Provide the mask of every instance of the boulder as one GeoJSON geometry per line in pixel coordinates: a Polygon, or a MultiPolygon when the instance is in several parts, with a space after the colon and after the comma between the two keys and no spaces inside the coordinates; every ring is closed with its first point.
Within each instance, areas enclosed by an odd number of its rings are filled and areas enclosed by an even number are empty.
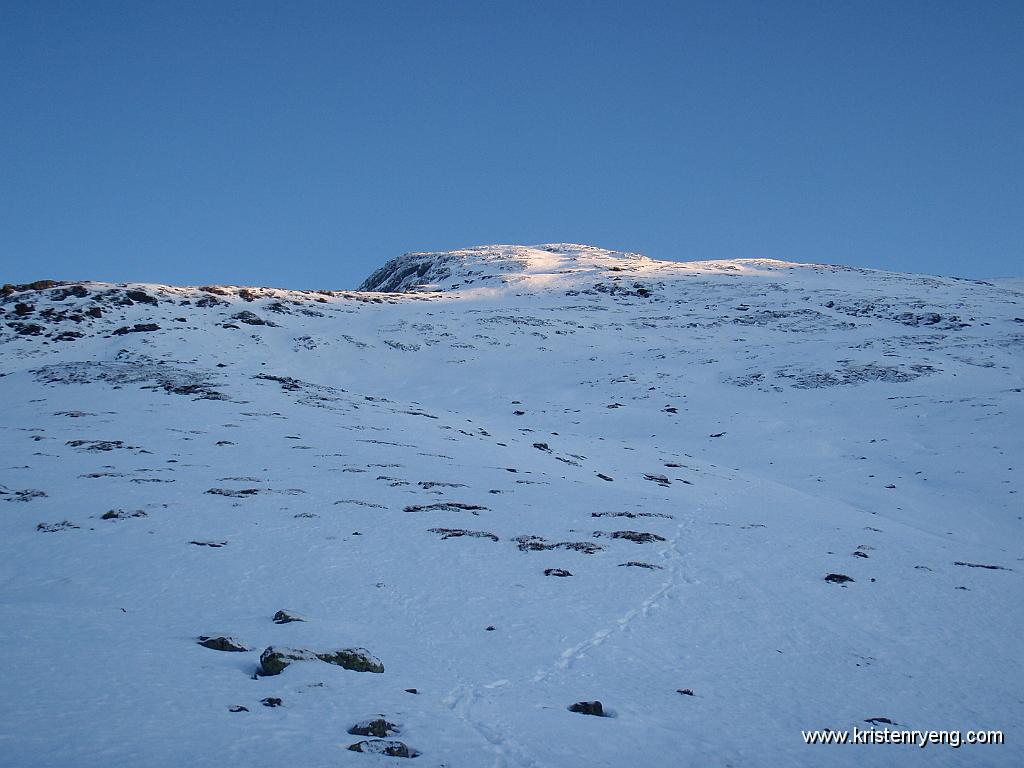
{"type": "Polygon", "coordinates": [[[825,581],[832,583],[842,584],[855,581],[854,579],[844,574],[833,573],[829,573],[824,578],[825,581]]]}
{"type": "Polygon", "coordinates": [[[606,717],[601,701],[580,701],[568,707],[569,711],[576,713],[601,717],[606,717]]]}
{"type": "Polygon", "coordinates": [[[364,648],[350,648],[324,653],[316,653],[316,658],[327,663],[334,664],[353,671],[362,672],[384,673],[383,663],[364,648]]]}
{"type": "Polygon", "coordinates": [[[263,676],[273,676],[279,674],[292,663],[299,661],[316,660],[316,656],[313,652],[301,649],[267,647],[260,656],[260,663],[259,674],[263,676]]]}
{"type": "Polygon", "coordinates": [[[399,726],[386,720],[383,716],[378,716],[377,718],[365,720],[360,722],[348,729],[348,733],[353,735],[370,736],[377,738],[386,738],[386,737],[399,734],[401,730],[399,726]]]}
{"type": "Polygon", "coordinates": [[[306,649],[267,647],[261,655],[259,675],[270,676],[279,674],[289,665],[298,661],[320,660],[352,671],[381,673],[385,670],[383,664],[364,648],[352,648],[333,651],[319,652],[306,649]]]}
{"type": "Polygon", "coordinates": [[[213,650],[231,652],[246,652],[250,650],[235,639],[228,636],[198,636],[197,643],[202,646],[213,650]]]}

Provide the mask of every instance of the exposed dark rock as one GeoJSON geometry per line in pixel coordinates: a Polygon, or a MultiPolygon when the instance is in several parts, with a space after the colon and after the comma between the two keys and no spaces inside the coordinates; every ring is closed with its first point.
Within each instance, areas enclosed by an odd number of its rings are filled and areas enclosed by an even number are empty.
{"type": "Polygon", "coordinates": [[[188,543],[194,545],[214,548],[218,548],[226,546],[228,542],[224,540],[209,540],[207,541],[193,540],[188,543]]]}
{"type": "Polygon", "coordinates": [[[644,512],[635,513],[633,512],[592,512],[591,516],[596,518],[599,517],[624,517],[632,519],[647,517],[656,518],[673,519],[672,515],[666,513],[644,512]]]}
{"type": "Polygon", "coordinates": [[[282,706],[283,702],[281,698],[273,697],[265,697],[267,698],[261,699],[261,703],[263,706],[273,708],[282,706]]]}
{"type": "Polygon", "coordinates": [[[385,669],[383,663],[364,648],[351,648],[331,652],[317,653],[316,657],[322,661],[339,666],[345,669],[360,672],[383,673],[385,669]]]}
{"type": "Polygon", "coordinates": [[[202,646],[213,650],[229,652],[246,652],[250,650],[232,637],[226,636],[198,636],[197,643],[202,646]]]}
{"type": "Polygon", "coordinates": [[[684,695],[690,696],[694,696],[694,694],[692,690],[687,688],[685,689],[677,689],[677,693],[684,695]]]}
{"type": "Polygon", "coordinates": [[[141,290],[129,290],[125,292],[125,296],[134,302],[148,304],[155,306],[159,305],[159,301],[154,297],[141,290]]]}
{"type": "Polygon", "coordinates": [[[586,554],[592,554],[605,548],[593,542],[560,542],[552,544],[547,543],[543,537],[532,535],[524,535],[513,538],[521,551],[539,551],[555,549],[564,549],[584,552],[586,554]]]}
{"type": "Polygon", "coordinates": [[[232,319],[247,325],[260,326],[276,327],[276,324],[269,321],[264,320],[254,313],[250,311],[241,311],[231,316],[232,319]]]}
{"type": "Polygon", "coordinates": [[[232,713],[249,712],[248,708],[240,705],[230,707],[228,711],[232,713]]]}
{"type": "Polygon", "coordinates": [[[639,561],[629,561],[624,563],[619,564],[618,567],[638,567],[648,569],[663,569],[663,567],[661,566],[639,561]]]}
{"type": "Polygon", "coordinates": [[[272,620],[276,624],[283,624],[295,622],[305,622],[304,618],[298,615],[285,610],[278,610],[273,616],[272,620]]]}
{"type": "Polygon", "coordinates": [[[134,446],[126,446],[123,441],[117,440],[112,441],[106,440],[85,440],[79,439],[65,442],[69,446],[84,450],[102,452],[126,448],[134,448],[134,446]]]}
{"type": "Polygon", "coordinates": [[[37,526],[37,531],[44,532],[57,532],[79,528],[80,527],[68,520],[65,520],[61,522],[52,524],[40,523],[37,526]]]}
{"type": "Polygon", "coordinates": [[[443,502],[434,504],[422,505],[411,505],[404,508],[404,512],[439,511],[469,511],[474,515],[478,515],[480,511],[489,511],[486,506],[468,504],[457,502],[443,502]]]}
{"type": "Polygon", "coordinates": [[[828,573],[824,578],[825,581],[832,583],[842,584],[855,581],[850,577],[844,574],[832,573],[828,573]]]}
{"type": "Polygon", "coordinates": [[[1012,569],[1007,567],[995,565],[980,564],[961,561],[955,561],[954,565],[966,567],[987,569],[992,570],[1001,570],[1012,571],[1012,569]]]}
{"type": "Polygon", "coordinates": [[[569,711],[576,713],[601,717],[606,716],[601,701],[580,701],[568,707],[569,711]]]}
{"type": "Polygon", "coordinates": [[[236,489],[210,488],[204,493],[230,497],[243,498],[265,492],[265,489],[252,488],[246,489],[236,489]]]}
{"type": "MultiPolygon", "coordinates": [[[[421,345],[414,343],[405,343],[395,340],[389,339],[385,339],[384,342],[388,347],[401,351],[409,352],[410,351],[415,352],[420,350],[421,345]]],[[[410,415],[418,415],[427,416],[430,418],[438,418],[421,412],[414,412],[406,411],[406,413],[410,413],[410,415]]]]}
{"type": "Polygon", "coordinates": [[[318,657],[311,651],[299,649],[267,647],[262,653],[260,659],[259,675],[266,676],[278,675],[293,662],[314,660],[318,657]]]}
{"type": "Polygon", "coordinates": [[[120,509],[112,509],[101,515],[101,519],[106,520],[117,520],[138,517],[144,517],[148,516],[146,512],[142,510],[137,510],[127,511],[120,509]]]}
{"type": "Polygon", "coordinates": [[[8,502],[13,501],[26,502],[36,498],[42,498],[47,497],[47,493],[41,490],[31,489],[11,490],[4,486],[0,486],[0,498],[8,502]]]}
{"type": "Polygon", "coordinates": [[[543,571],[546,576],[567,577],[574,575],[567,570],[559,568],[548,568],[543,571]]]}
{"type": "Polygon", "coordinates": [[[144,332],[152,332],[160,329],[159,325],[154,323],[137,323],[130,327],[126,326],[118,328],[111,333],[114,335],[123,335],[131,333],[144,332]]]}
{"type": "Polygon", "coordinates": [[[403,742],[392,740],[367,740],[350,745],[348,749],[356,752],[381,755],[393,757],[412,758],[418,756],[419,753],[409,747],[403,742]]]}
{"type": "Polygon", "coordinates": [[[495,542],[499,541],[499,537],[491,533],[483,531],[472,531],[463,529],[443,528],[430,528],[429,532],[441,535],[443,540],[451,538],[466,536],[480,538],[488,538],[495,542]]]}
{"type": "Polygon", "coordinates": [[[670,485],[670,480],[666,476],[659,474],[647,473],[644,475],[644,479],[658,483],[659,485],[666,486],[670,485]]]}
{"type": "MultiPolygon", "coordinates": [[[[645,288],[638,282],[633,282],[633,290],[616,282],[612,284],[598,283],[594,285],[592,291],[618,297],[634,297],[647,298],[652,295],[649,289],[645,288]]],[[[572,295],[573,291],[568,293],[572,295]]]]}
{"type": "Polygon", "coordinates": [[[8,296],[16,292],[29,291],[38,291],[45,290],[59,286],[61,282],[47,279],[25,284],[4,284],[0,291],[4,296],[8,296]]]}
{"type": "Polygon", "coordinates": [[[212,389],[207,374],[188,369],[176,367],[167,363],[148,360],[133,360],[124,362],[96,361],[76,362],[45,366],[31,371],[40,380],[47,383],[66,383],[83,384],[104,381],[116,387],[128,384],[140,384],[149,389],[161,388],[168,393],[198,395],[198,399],[225,400],[226,396],[212,389]]]}
{"type": "Polygon", "coordinates": [[[388,721],[382,715],[376,718],[362,721],[348,729],[348,733],[353,735],[370,736],[377,738],[385,738],[389,736],[398,735],[401,731],[400,727],[395,724],[388,721]]]}
{"type": "Polygon", "coordinates": [[[628,540],[637,543],[650,543],[660,541],[665,541],[665,538],[655,533],[626,530],[624,531],[605,532],[599,531],[595,531],[593,535],[596,537],[606,536],[611,538],[628,540]]]}
{"type": "Polygon", "coordinates": [[[259,675],[270,676],[279,674],[292,663],[300,661],[320,660],[352,671],[381,673],[385,670],[382,663],[365,649],[354,648],[325,652],[318,652],[302,649],[269,647],[261,654],[259,675]]]}
{"type": "Polygon", "coordinates": [[[907,367],[886,366],[872,363],[866,364],[857,364],[843,363],[841,369],[834,371],[808,371],[791,367],[779,369],[776,373],[777,377],[793,380],[791,386],[798,389],[804,389],[851,385],[874,381],[893,383],[903,383],[938,371],[933,366],[924,364],[911,365],[907,367]]]}
{"type": "Polygon", "coordinates": [[[417,254],[409,253],[391,260],[377,270],[360,285],[358,291],[399,292],[413,292],[451,277],[451,267],[459,262],[447,254],[417,254]]]}

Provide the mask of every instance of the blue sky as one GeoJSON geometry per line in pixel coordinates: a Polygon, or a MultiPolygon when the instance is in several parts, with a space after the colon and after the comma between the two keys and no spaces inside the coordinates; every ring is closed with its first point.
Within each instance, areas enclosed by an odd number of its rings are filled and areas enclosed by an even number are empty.
{"type": "Polygon", "coordinates": [[[302,288],[351,288],[383,261],[402,252],[494,243],[582,242],[672,259],[767,257],[978,277],[1024,274],[1024,3],[1018,2],[387,2],[4,2],[0,10],[0,283],[46,278],[187,283],[224,282],[302,288]]]}

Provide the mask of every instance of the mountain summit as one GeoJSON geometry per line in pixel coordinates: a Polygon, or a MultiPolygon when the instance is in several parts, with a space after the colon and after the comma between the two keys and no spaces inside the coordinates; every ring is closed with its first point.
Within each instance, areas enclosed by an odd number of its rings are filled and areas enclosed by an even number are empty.
{"type": "Polygon", "coordinates": [[[871,728],[1021,731],[1022,513],[1024,298],[1019,281],[976,281],[764,260],[675,263],[582,245],[554,244],[406,254],[381,267],[356,291],[46,281],[4,286],[0,298],[0,391],[4,404],[0,477],[0,634],[7,661],[0,736],[10,766],[359,765],[411,757],[428,766],[761,765],[890,765],[896,749],[944,764],[969,750],[987,765],[1019,765],[1024,757],[1019,738],[1000,746],[850,747],[805,746],[800,730],[871,728]]]}
{"type": "Polygon", "coordinates": [[[475,285],[520,284],[529,282],[532,278],[586,272],[632,269],[655,262],[638,254],[630,254],[577,244],[547,244],[538,246],[493,245],[443,252],[411,252],[388,262],[365,281],[358,290],[368,291],[403,292],[450,289],[475,285]]]}
{"type": "Polygon", "coordinates": [[[750,259],[708,262],[656,261],[640,254],[616,251],[586,245],[558,243],[531,246],[511,245],[493,245],[443,252],[412,252],[389,261],[361,284],[359,290],[408,293],[442,290],[466,289],[472,286],[494,288],[506,286],[521,290],[555,287],[571,287],[587,281],[604,277],[669,278],[723,270],[737,270],[746,265],[794,267],[803,265],[764,259],[750,259]]]}

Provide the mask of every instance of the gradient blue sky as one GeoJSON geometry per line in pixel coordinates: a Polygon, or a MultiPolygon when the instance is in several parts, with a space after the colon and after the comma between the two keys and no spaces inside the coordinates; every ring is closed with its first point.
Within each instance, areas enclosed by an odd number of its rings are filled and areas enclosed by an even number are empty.
{"type": "Polygon", "coordinates": [[[387,2],[67,2],[0,0],[0,283],[44,278],[189,283],[224,282],[302,288],[351,288],[383,261],[400,253],[490,243],[582,242],[672,259],[767,257],[978,277],[1024,274],[1024,2],[387,2]]]}

